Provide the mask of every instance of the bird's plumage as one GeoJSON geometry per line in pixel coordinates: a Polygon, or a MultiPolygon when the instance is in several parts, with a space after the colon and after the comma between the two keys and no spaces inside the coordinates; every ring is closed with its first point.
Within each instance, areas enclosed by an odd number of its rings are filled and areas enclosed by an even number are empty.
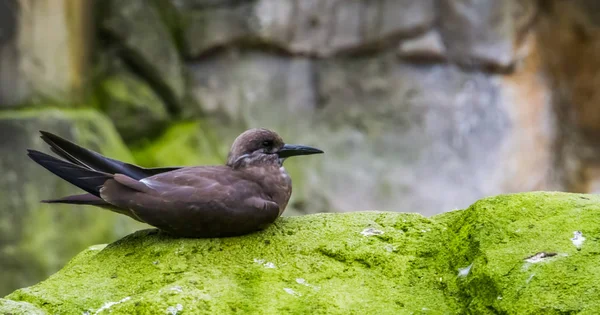
{"type": "Polygon", "coordinates": [[[52,151],[64,159],[74,164],[90,169],[111,174],[118,173],[124,174],[135,179],[140,179],[161,173],[178,169],[181,167],[153,168],[144,168],[131,164],[108,158],[96,152],[86,149],[60,137],[45,131],[40,131],[41,135],[41,139],[47,143],[52,151]]]}
{"type": "Polygon", "coordinates": [[[271,131],[263,129],[252,129],[243,133],[234,141],[226,165],[218,166],[177,167],[148,169],[108,158],[47,132],[42,132],[42,138],[63,160],[29,149],[29,157],[59,177],[88,192],[88,194],[70,196],[45,202],[54,203],[85,204],[102,207],[129,216],[175,235],[187,237],[213,237],[243,235],[264,228],[282,214],[286,207],[292,191],[291,180],[282,165],[284,159],[289,156],[322,153],[320,150],[308,147],[286,145],[278,135],[271,131]]]}

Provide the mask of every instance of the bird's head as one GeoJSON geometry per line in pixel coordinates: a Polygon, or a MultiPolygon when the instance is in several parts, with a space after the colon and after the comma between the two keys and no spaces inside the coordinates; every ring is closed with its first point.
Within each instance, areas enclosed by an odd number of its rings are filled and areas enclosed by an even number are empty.
{"type": "Polygon", "coordinates": [[[299,155],[306,155],[324,153],[320,150],[309,146],[285,144],[282,138],[276,133],[270,130],[264,129],[249,129],[238,136],[232,145],[228,156],[227,165],[234,167],[253,165],[259,163],[270,163],[277,162],[281,165],[286,158],[299,155]]]}

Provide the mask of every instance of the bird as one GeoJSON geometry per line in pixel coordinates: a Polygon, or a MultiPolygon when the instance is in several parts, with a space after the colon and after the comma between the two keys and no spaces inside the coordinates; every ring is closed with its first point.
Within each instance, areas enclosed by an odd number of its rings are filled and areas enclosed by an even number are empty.
{"type": "Polygon", "coordinates": [[[55,175],[87,192],[55,199],[42,200],[43,203],[89,205],[109,210],[147,224],[176,237],[191,238],[214,238],[239,236],[263,230],[281,216],[287,205],[292,192],[292,181],[282,164],[288,158],[302,155],[323,154],[322,150],[310,146],[286,144],[276,132],[261,127],[244,131],[236,138],[231,146],[225,165],[146,168],[106,157],[97,152],[87,149],[47,131],[40,131],[42,139],[59,158],[33,149],[28,149],[28,157],[55,175]]]}

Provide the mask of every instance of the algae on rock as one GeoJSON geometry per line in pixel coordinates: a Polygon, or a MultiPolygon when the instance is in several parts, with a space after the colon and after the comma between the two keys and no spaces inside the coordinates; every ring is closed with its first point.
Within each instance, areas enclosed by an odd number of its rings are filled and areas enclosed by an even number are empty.
{"type": "Polygon", "coordinates": [[[102,109],[112,120],[125,141],[138,141],[152,136],[166,126],[170,117],[165,105],[161,99],[146,82],[130,73],[126,71],[121,70],[105,78],[100,82],[98,94],[102,109]]]}
{"type": "Polygon", "coordinates": [[[211,133],[210,128],[204,128],[201,122],[195,121],[177,123],[168,128],[158,139],[138,146],[133,152],[134,156],[138,164],[148,167],[181,166],[189,166],[207,164],[223,164],[226,158],[229,147],[215,135],[211,133]]]}
{"type": "Polygon", "coordinates": [[[110,0],[101,4],[101,9],[106,15],[101,17],[101,28],[112,36],[118,47],[122,48],[122,56],[124,60],[146,79],[165,102],[169,109],[174,111],[179,110],[185,93],[185,86],[182,61],[177,48],[176,41],[169,26],[164,24],[165,20],[159,11],[163,6],[157,2],[169,2],[165,0],[148,2],[144,0],[114,1],[110,0]]]}
{"type": "Polygon", "coordinates": [[[65,260],[77,253],[91,243],[112,241],[141,227],[148,227],[125,217],[97,208],[85,208],[74,206],[41,204],[40,200],[82,192],[75,187],[48,172],[27,158],[25,149],[34,149],[49,152],[46,144],[40,139],[38,130],[46,130],[73,140],[80,144],[109,156],[131,162],[132,158],[128,150],[123,144],[111,123],[104,115],[92,110],[47,110],[4,111],[0,113],[0,170],[4,176],[0,184],[0,199],[2,203],[0,210],[0,270],[0,296],[17,288],[32,284],[55,272],[64,265],[65,260]]]}
{"type": "MultiPolygon", "coordinates": [[[[18,290],[6,297],[10,301],[27,303],[26,307],[36,307],[49,313],[72,313],[151,314],[178,313],[209,314],[238,312],[258,314],[347,314],[351,313],[388,314],[432,313],[437,314],[487,313],[524,314],[553,313],[597,313],[600,309],[600,267],[597,263],[600,250],[600,197],[565,193],[526,193],[483,199],[469,208],[426,218],[417,214],[385,212],[367,212],[336,214],[319,214],[280,219],[264,231],[240,237],[216,239],[175,239],[152,229],[137,232],[107,246],[91,247],[74,258],[64,269],[38,285],[18,290]],[[547,257],[535,256],[539,252],[548,253],[547,257]],[[577,242],[573,232],[580,232],[577,242]]],[[[0,312],[9,309],[0,302],[0,312]]]]}

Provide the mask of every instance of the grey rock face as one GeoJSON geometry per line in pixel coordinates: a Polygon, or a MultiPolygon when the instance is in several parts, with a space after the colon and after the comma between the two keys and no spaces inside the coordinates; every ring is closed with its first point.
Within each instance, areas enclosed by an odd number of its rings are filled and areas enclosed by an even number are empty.
{"type": "Polygon", "coordinates": [[[186,36],[187,55],[191,57],[198,56],[214,48],[240,41],[264,44],[277,47],[294,54],[310,55],[323,57],[354,50],[380,43],[391,38],[422,32],[433,24],[435,12],[432,0],[419,1],[411,0],[362,1],[356,0],[347,1],[331,0],[323,1],[317,0],[262,0],[245,2],[233,5],[198,7],[194,10],[182,10],[182,14],[191,26],[185,29],[186,36]]]}
{"type": "Polygon", "coordinates": [[[459,63],[471,66],[476,65],[480,66],[495,65],[503,68],[508,67],[514,60],[514,48],[513,43],[515,34],[513,21],[511,17],[513,1],[501,1],[445,0],[440,2],[440,22],[443,35],[448,46],[451,57],[459,63]]]}
{"type": "Polygon", "coordinates": [[[0,0],[0,108],[11,107],[15,106],[22,100],[24,92],[23,87],[23,79],[19,69],[20,58],[18,52],[18,34],[17,30],[18,22],[18,6],[15,0],[0,0]]]}
{"type": "Polygon", "coordinates": [[[176,110],[180,108],[184,93],[184,82],[180,57],[172,33],[164,23],[156,6],[152,5],[153,1],[145,0],[134,0],[130,1],[111,1],[107,3],[108,9],[102,24],[103,28],[107,30],[124,49],[122,55],[126,61],[142,75],[144,76],[171,109],[176,110]]]}
{"type": "MultiPolygon", "coordinates": [[[[305,161],[302,165],[303,179],[295,191],[296,197],[310,196],[307,208],[316,211],[326,206],[345,211],[375,207],[380,209],[429,213],[434,209],[449,209],[466,206],[481,196],[499,193],[507,187],[533,187],[529,184],[509,184],[513,171],[499,172],[511,168],[512,159],[506,159],[506,148],[522,146],[508,135],[522,128],[511,115],[513,98],[510,85],[499,75],[465,72],[453,65],[414,65],[397,59],[393,53],[357,58],[333,58],[317,61],[301,58],[280,57],[258,52],[240,52],[234,50],[206,59],[189,67],[194,75],[191,84],[197,100],[209,114],[224,114],[240,125],[251,127],[262,126],[276,129],[289,139],[325,148],[327,156],[321,161],[305,161]]],[[[545,148],[531,156],[539,156],[538,166],[552,164],[545,148]]],[[[529,173],[536,178],[545,178],[547,167],[529,173]]],[[[522,139],[529,139],[533,130],[527,128],[522,139]]],[[[542,118],[545,112],[535,113],[542,118]]]]}
{"type": "Polygon", "coordinates": [[[324,100],[320,116],[336,129],[327,138],[330,155],[321,173],[322,186],[332,188],[328,192],[336,202],[334,208],[347,209],[369,208],[374,204],[383,209],[430,213],[428,209],[466,206],[477,196],[493,194],[497,188],[482,183],[502,181],[502,175],[495,172],[502,164],[499,153],[511,127],[508,110],[501,99],[502,86],[496,78],[476,73],[468,74],[452,66],[432,66],[420,67],[395,61],[392,57],[379,56],[372,58],[324,61],[319,64],[320,99],[324,100]],[[434,191],[436,198],[429,196],[434,191]]]}
{"type": "MultiPolygon", "coordinates": [[[[530,24],[535,12],[535,5],[518,0],[500,1],[443,0],[437,6],[432,0],[420,1],[411,0],[349,1],[329,0],[325,1],[301,0],[260,0],[244,2],[222,2],[218,5],[183,6],[182,13],[189,25],[185,30],[186,54],[192,58],[199,56],[215,48],[242,42],[277,47],[289,53],[322,57],[375,49],[404,41],[428,42],[428,51],[434,50],[436,55],[468,67],[485,67],[504,70],[515,62],[515,42],[530,24]]],[[[405,44],[401,44],[401,52],[408,49],[405,44]]]]}
{"type": "Polygon", "coordinates": [[[290,58],[259,52],[241,52],[237,50],[229,50],[228,52],[190,64],[189,71],[191,73],[190,88],[197,103],[202,105],[201,109],[188,109],[193,113],[202,110],[210,114],[224,113],[235,121],[260,119],[261,124],[267,120],[279,121],[287,116],[293,119],[291,114],[300,111],[313,111],[316,107],[316,94],[313,61],[306,58],[290,58]]]}

